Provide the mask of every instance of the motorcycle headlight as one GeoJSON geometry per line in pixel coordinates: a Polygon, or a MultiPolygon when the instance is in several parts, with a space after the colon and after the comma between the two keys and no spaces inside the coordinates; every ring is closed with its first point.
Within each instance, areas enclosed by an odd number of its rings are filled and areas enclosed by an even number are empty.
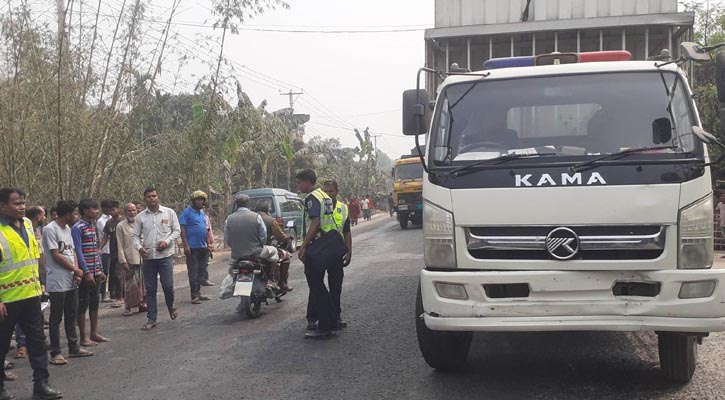
{"type": "Polygon", "coordinates": [[[713,222],[714,218],[713,203],[712,196],[707,196],[706,198],[698,201],[684,208],[680,211],[679,222],[679,246],[678,269],[702,269],[711,268],[713,264],[714,252],[713,222]]]}
{"type": "Polygon", "coordinates": [[[423,209],[424,262],[426,266],[436,268],[456,268],[456,260],[454,242],[454,226],[453,215],[449,212],[430,203],[426,202],[423,209]]]}

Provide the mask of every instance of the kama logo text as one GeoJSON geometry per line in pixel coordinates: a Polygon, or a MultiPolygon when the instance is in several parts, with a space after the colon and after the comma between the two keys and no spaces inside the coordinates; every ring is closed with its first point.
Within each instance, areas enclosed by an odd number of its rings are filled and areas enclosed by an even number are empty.
{"type": "Polygon", "coordinates": [[[574,174],[563,173],[559,176],[557,175],[545,174],[534,176],[533,174],[515,175],[515,187],[531,187],[535,186],[539,187],[546,186],[570,186],[593,185],[606,185],[607,183],[599,173],[593,172],[590,176],[585,176],[581,173],[572,173],[574,174]]]}

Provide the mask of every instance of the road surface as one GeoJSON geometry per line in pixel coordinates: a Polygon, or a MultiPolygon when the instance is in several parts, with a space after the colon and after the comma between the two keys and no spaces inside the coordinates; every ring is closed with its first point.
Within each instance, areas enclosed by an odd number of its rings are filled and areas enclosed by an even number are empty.
{"type": "MultiPolygon", "coordinates": [[[[426,365],[418,350],[414,325],[414,305],[418,272],[422,264],[420,228],[401,231],[394,219],[384,216],[354,228],[354,261],[346,270],[343,298],[343,313],[350,326],[335,339],[318,341],[303,339],[306,322],[304,316],[307,292],[300,262],[292,263],[291,284],[295,289],[282,303],[262,307],[263,315],[254,321],[235,314],[236,300],[217,300],[218,286],[204,289],[214,300],[191,306],[184,268],[180,265],[175,276],[180,319],[170,322],[160,297],[159,326],[151,333],[140,332],[146,315],[121,316],[121,310],[102,309],[101,332],[114,341],[96,347],[95,357],[69,360],[68,366],[51,366],[51,382],[70,399],[415,399],[479,398],[484,399],[725,399],[725,335],[715,333],[701,346],[699,367],[692,382],[685,387],[666,383],[660,375],[655,335],[651,333],[476,333],[465,372],[437,374],[426,365]]],[[[16,371],[20,379],[6,385],[19,399],[30,398],[30,371],[27,361],[18,361],[16,371]]],[[[220,282],[226,272],[225,259],[220,253],[211,268],[213,281],[220,282]]]]}

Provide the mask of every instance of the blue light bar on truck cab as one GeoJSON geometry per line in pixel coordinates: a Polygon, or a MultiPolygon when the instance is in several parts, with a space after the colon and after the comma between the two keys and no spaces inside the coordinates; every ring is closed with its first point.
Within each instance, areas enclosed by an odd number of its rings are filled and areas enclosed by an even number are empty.
{"type": "Polygon", "coordinates": [[[484,69],[488,70],[489,69],[513,68],[518,67],[527,67],[535,65],[535,56],[525,56],[523,57],[518,57],[496,58],[488,60],[484,62],[484,69]]]}
{"type": "Polygon", "coordinates": [[[582,53],[553,53],[536,56],[510,57],[502,58],[496,58],[485,61],[483,66],[485,70],[508,68],[527,67],[539,65],[546,65],[559,64],[553,59],[572,60],[566,62],[562,61],[561,64],[566,63],[577,62],[581,63],[594,62],[619,61],[626,61],[631,60],[631,53],[624,50],[617,50],[613,51],[586,52],[582,53]]]}

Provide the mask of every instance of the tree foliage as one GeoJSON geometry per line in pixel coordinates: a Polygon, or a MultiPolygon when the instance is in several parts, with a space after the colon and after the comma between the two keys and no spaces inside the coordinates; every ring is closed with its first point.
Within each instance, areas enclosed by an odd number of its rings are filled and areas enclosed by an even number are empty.
{"type": "MultiPolygon", "coordinates": [[[[376,165],[376,156],[367,130],[357,134],[361,144],[357,149],[343,148],[337,139],[309,138],[305,144],[304,128],[289,113],[268,111],[266,100],[255,105],[232,71],[221,70],[229,65],[223,55],[223,41],[219,43],[219,55],[208,61],[212,74],[200,78],[192,92],[179,92],[159,85],[159,77],[182,72],[165,70],[163,60],[174,51],[170,29],[179,1],[174,1],[165,28],[155,44],[149,44],[146,33],[148,0],[125,0],[109,29],[98,30],[99,1],[95,23],[82,24],[72,11],[74,0],[67,0],[63,26],[56,31],[36,17],[25,1],[21,0],[0,16],[0,152],[0,185],[25,188],[33,203],[52,204],[58,199],[88,197],[97,198],[138,199],[146,186],[156,186],[167,204],[184,203],[191,191],[199,188],[217,194],[222,212],[237,190],[258,187],[281,187],[294,190],[294,173],[300,168],[316,168],[321,177],[340,180],[342,193],[355,195],[386,191],[386,175],[376,165]]],[[[285,2],[276,0],[211,0],[217,28],[235,33],[239,25],[271,8],[288,6],[285,2]]],[[[182,50],[176,50],[181,60],[195,56],[182,50]]]]}

